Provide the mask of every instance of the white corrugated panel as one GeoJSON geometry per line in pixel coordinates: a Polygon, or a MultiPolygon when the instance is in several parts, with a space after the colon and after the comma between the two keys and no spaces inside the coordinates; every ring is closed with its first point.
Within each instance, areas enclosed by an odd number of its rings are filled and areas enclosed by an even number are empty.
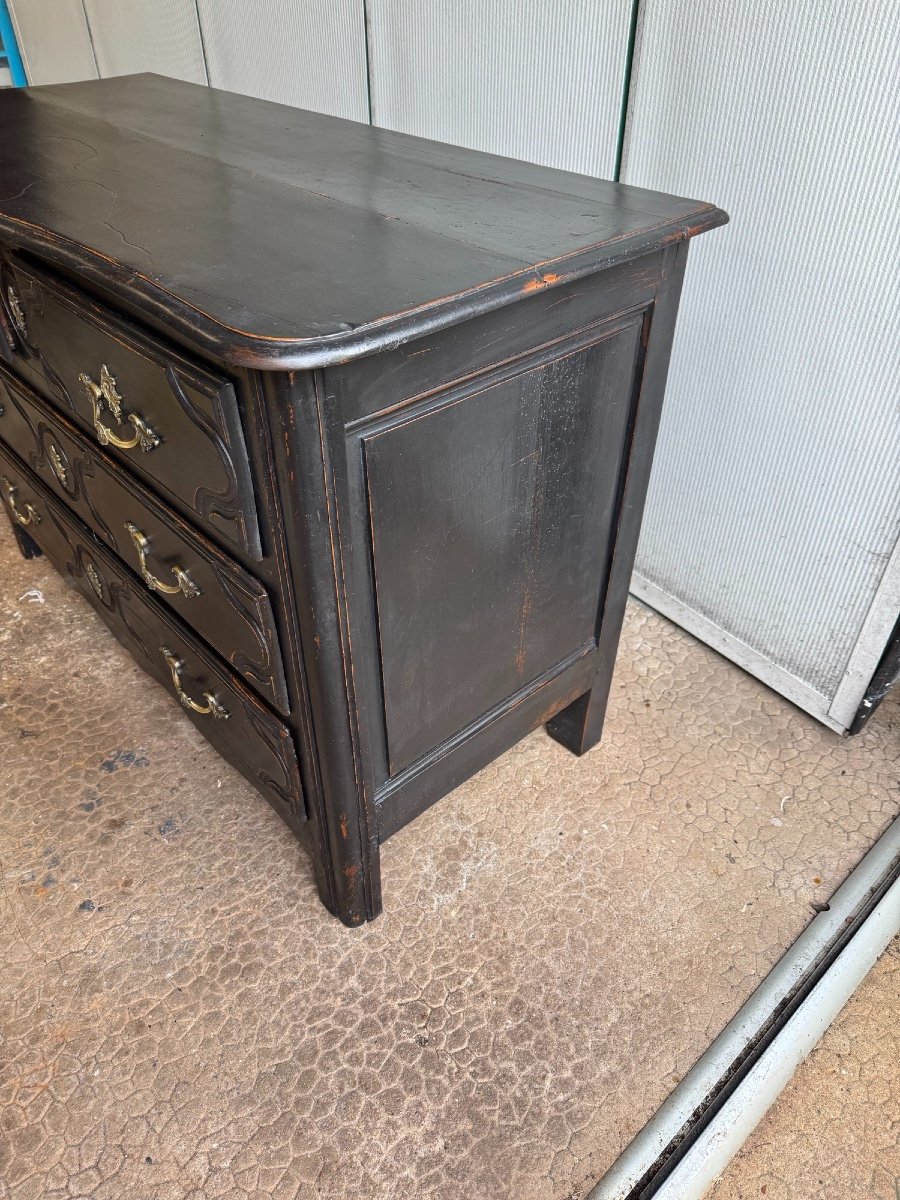
{"type": "Polygon", "coordinates": [[[211,86],[361,121],[369,121],[364,9],[363,0],[332,0],[326,5],[310,0],[198,0],[211,86]]]}
{"type": "Polygon", "coordinates": [[[7,0],[29,84],[47,84],[77,81],[97,77],[97,70],[84,11],[82,0],[7,0]]]}
{"type": "MultiPolygon", "coordinates": [[[[900,523],[900,342],[897,241],[900,31],[895,0],[802,0],[798,3],[645,0],[635,63],[622,179],[629,183],[715,201],[730,211],[732,223],[693,244],[638,562],[635,590],[823,718],[842,679],[885,574],[900,523]]],[[[885,610],[881,630],[868,625],[865,637],[886,640],[894,618],[885,610]]],[[[832,723],[845,726],[851,707],[846,696],[832,723]]]]}
{"type": "Polygon", "coordinates": [[[99,72],[102,77],[149,71],[197,83],[207,83],[195,0],[84,0],[99,72]]]}
{"type": "Polygon", "coordinates": [[[609,178],[614,170],[631,7],[630,0],[496,0],[478,5],[459,0],[368,0],[373,123],[384,127],[546,165],[609,178]]]}

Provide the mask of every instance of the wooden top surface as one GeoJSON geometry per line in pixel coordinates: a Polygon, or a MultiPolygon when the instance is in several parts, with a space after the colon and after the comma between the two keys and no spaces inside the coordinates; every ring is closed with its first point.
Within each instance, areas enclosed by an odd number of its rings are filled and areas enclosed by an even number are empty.
{"type": "Polygon", "coordinates": [[[302,368],[359,356],[722,224],[728,216],[714,206],[564,172],[147,74],[0,93],[0,236],[79,272],[233,362],[262,367],[302,368]]]}

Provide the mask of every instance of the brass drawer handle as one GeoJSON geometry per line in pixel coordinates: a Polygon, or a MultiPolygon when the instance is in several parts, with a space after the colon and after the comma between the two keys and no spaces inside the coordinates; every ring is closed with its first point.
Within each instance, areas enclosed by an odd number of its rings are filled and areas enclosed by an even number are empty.
{"type": "Polygon", "coordinates": [[[230,715],[227,709],[209,692],[202,693],[206,704],[202,705],[193,700],[183,689],[181,685],[181,677],[183,669],[183,664],[179,658],[165,647],[160,647],[161,651],[170,669],[175,689],[182,706],[197,713],[210,715],[217,719],[227,719],[230,715]]]}
{"type": "Polygon", "coordinates": [[[5,500],[16,523],[22,526],[26,526],[39,524],[41,519],[38,513],[30,503],[26,503],[23,512],[18,509],[15,498],[17,489],[6,477],[1,477],[0,481],[5,493],[5,500]]]}
{"type": "Polygon", "coordinates": [[[80,373],[79,378],[89,396],[93,411],[93,421],[98,440],[104,446],[108,444],[120,449],[127,450],[140,446],[141,451],[150,452],[160,444],[160,437],[135,413],[123,413],[122,399],[117,390],[116,382],[107,365],[102,364],[99,385],[87,373],[80,373]],[[108,408],[119,424],[130,423],[136,432],[133,438],[121,439],[102,423],[103,408],[108,408]]]}
{"type": "Polygon", "coordinates": [[[170,594],[182,593],[186,598],[200,596],[201,590],[180,566],[176,565],[171,569],[177,582],[173,585],[166,584],[152,574],[147,565],[147,558],[150,551],[150,543],[146,535],[131,522],[126,522],[125,528],[131,537],[139,556],[140,573],[149,590],[170,594]]]}

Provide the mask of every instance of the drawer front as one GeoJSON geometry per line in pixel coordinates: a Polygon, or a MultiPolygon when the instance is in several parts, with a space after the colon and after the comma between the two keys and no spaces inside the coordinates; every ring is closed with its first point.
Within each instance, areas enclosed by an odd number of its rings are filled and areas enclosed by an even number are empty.
{"type": "Polygon", "coordinates": [[[235,675],[212,658],[175,617],[157,603],[111,553],[79,526],[33,475],[0,449],[0,494],[14,521],[25,529],[59,570],[70,577],[141,666],[165,685],[216,749],[238,768],[272,803],[291,824],[307,819],[294,745],[289,731],[235,675]]]}
{"type": "Polygon", "coordinates": [[[216,535],[253,557],[261,557],[260,536],[247,455],[233,385],[127,322],[108,313],[87,297],[38,270],[17,265],[3,271],[2,304],[16,350],[11,360],[94,439],[148,480],[189,517],[200,520],[216,535]]]}
{"type": "Polygon", "coordinates": [[[170,510],[159,504],[144,488],[88,442],[74,426],[0,367],[0,437],[78,516],[142,578],[146,586],[171,607],[265,698],[286,714],[289,709],[282,659],[270,599],[262,585],[170,510]]]}

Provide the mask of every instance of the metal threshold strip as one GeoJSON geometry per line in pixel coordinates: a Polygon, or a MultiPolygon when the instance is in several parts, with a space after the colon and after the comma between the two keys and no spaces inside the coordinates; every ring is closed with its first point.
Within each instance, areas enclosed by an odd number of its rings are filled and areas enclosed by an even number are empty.
{"type": "Polygon", "coordinates": [[[900,927],[900,818],[896,819],[836,892],[827,908],[819,913],[592,1191],[586,1200],[699,1200],[729,1162],[900,927]]]}

